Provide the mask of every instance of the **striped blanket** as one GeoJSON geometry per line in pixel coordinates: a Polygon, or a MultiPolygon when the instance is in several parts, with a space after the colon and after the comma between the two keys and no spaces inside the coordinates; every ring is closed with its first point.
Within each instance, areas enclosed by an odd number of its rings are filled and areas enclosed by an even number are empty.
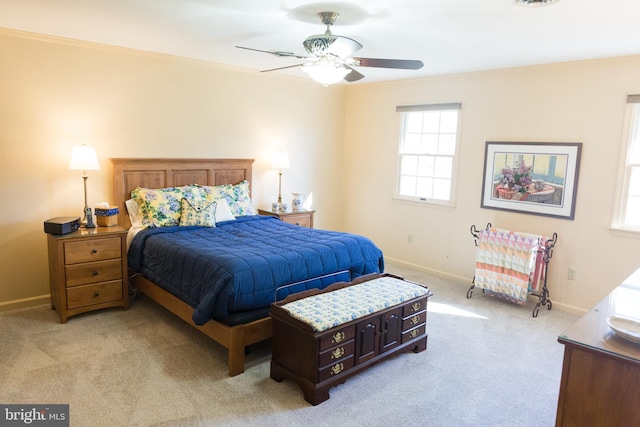
{"type": "Polygon", "coordinates": [[[529,293],[536,290],[543,279],[544,269],[544,263],[543,254],[547,238],[542,236],[493,228],[480,231],[477,253],[474,285],[493,295],[499,296],[521,305],[526,304],[529,293]]]}

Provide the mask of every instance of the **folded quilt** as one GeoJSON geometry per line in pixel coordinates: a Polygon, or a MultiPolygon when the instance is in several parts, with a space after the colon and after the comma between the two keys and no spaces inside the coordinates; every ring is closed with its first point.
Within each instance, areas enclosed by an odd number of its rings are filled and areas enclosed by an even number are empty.
{"type": "Polygon", "coordinates": [[[476,287],[483,289],[491,294],[499,296],[521,305],[526,304],[528,296],[540,280],[541,266],[543,247],[546,238],[536,235],[494,228],[481,230],[476,255],[476,266],[474,283],[476,287]]]}

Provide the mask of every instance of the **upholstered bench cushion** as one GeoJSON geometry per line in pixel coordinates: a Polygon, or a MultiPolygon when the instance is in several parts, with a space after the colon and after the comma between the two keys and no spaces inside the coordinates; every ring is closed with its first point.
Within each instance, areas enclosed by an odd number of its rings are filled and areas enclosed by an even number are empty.
{"type": "Polygon", "coordinates": [[[351,321],[374,313],[383,309],[423,295],[428,294],[428,289],[422,286],[391,277],[382,277],[359,284],[339,289],[335,291],[316,295],[297,300],[282,306],[291,316],[311,326],[315,332],[321,332],[351,321]]]}

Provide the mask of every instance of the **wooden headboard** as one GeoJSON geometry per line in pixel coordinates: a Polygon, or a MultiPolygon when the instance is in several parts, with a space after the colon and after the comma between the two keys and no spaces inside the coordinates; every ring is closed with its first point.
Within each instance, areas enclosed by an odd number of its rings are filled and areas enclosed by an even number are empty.
{"type": "Polygon", "coordinates": [[[138,187],[153,188],[153,189],[193,184],[208,185],[236,184],[244,180],[251,182],[253,159],[155,159],[133,158],[112,158],[113,170],[113,190],[114,204],[119,207],[118,225],[127,228],[131,226],[124,201],[131,197],[131,191],[138,187]]]}

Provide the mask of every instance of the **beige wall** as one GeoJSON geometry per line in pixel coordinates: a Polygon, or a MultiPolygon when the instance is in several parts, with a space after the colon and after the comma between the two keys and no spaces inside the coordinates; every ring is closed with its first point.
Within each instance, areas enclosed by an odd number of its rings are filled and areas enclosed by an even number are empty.
{"type": "Polygon", "coordinates": [[[345,167],[345,228],[369,236],[383,248],[386,257],[470,280],[474,273],[475,247],[469,229],[472,224],[483,227],[489,222],[498,227],[549,235],[557,231],[559,238],[549,268],[549,285],[553,304],[571,310],[587,310],[640,266],[640,239],[617,237],[609,231],[616,183],[625,105],[627,93],[640,93],[640,56],[446,76],[399,82],[353,86],[347,91],[345,167]],[[480,208],[485,141],[583,142],[575,217],[573,221],[480,208]],[[392,199],[395,184],[398,132],[396,105],[462,102],[456,208],[446,208],[413,204],[392,199]],[[568,281],[567,276],[569,267],[577,269],[577,281],[568,281]],[[408,243],[407,235],[412,235],[413,243],[408,243]]]}
{"type": "Polygon", "coordinates": [[[42,221],[57,216],[80,215],[84,204],[81,171],[67,170],[72,148],[84,142],[96,148],[102,170],[89,172],[88,191],[90,204],[111,199],[112,190],[110,157],[255,158],[253,192],[256,207],[269,206],[277,197],[277,173],[270,169],[270,154],[281,148],[289,152],[293,167],[283,174],[283,198],[290,201],[292,191],[312,193],[317,208],[316,225],[325,228],[342,227],[340,210],[344,123],[344,86],[325,88],[305,78],[286,77],[218,66],[208,63],[134,51],[52,39],[0,29],[0,176],[3,203],[0,221],[0,309],[46,302],[49,294],[46,242],[42,221]]]}
{"type": "Polygon", "coordinates": [[[543,66],[420,79],[401,82],[324,87],[305,79],[258,73],[179,58],[46,38],[0,29],[0,175],[4,199],[0,219],[0,309],[48,301],[47,255],[42,222],[51,217],[80,214],[83,203],[81,174],[67,169],[72,147],[85,142],[97,149],[102,170],[89,173],[89,203],[111,199],[110,157],[255,157],[253,194],[256,206],[267,206],[277,195],[277,175],[269,167],[269,155],[280,147],[289,151],[294,166],[282,176],[285,199],[292,191],[313,192],[318,227],[351,231],[370,236],[383,250],[387,258],[470,280],[473,274],[475,248],[468,227],[489,222],[500,227],[547,234],[557,232],[560,238],[550,265],[550,293],[555,306],[586,311],[640,265],[640,240],[613,236],[608,229],[611,218],[626,95],[640,91],[637,75],[640,65],[639,57],[543,66]],[[583,142],[583,149],[575,221],[480,209],[484,144],[486,140],[521,141],[583,142]],[[401,105],[460,101],[463,105],[457,202],[456,208],[429,207],[393,200],[398,128],[395,106],[401,105]],[[577,269],[577,281],[566,280],[568,267],[577,269]]]}

